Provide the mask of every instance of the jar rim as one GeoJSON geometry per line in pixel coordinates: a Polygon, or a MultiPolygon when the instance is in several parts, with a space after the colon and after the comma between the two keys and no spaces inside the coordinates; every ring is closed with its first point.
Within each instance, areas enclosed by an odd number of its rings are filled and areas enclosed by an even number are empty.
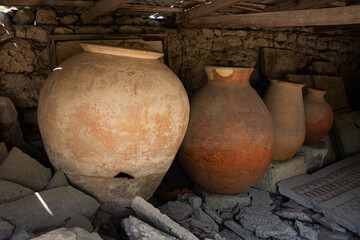
{"type": "Polygon", "coordinates": [[[80,43],[81,48],[86,52],[99,53],[112,55],[130,57],[146,59],[158,59],[164,56],[164,54],[163,53],[154,51],[137,49],[129,48],[114,46],[110,46],[97,44],[89,43],[80,43]]]}

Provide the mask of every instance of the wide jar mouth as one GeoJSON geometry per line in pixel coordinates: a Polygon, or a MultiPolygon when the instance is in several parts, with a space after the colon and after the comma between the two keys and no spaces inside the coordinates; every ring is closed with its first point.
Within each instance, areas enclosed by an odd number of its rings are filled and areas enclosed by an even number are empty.
{"type": "Polygon", "coordinates": [[[237,67],[217,66],[205,66],[204,68],[209,81],[215,82],[230,83],[248,83],[251,75],[254,69],[254,68],[237,67]]]}
{"type": "Polygon", "coordinates": [[[308,94],[313,94],[322,96],[326,94],[327,92],[326,90],[318,88],[307,88],[308,94]]]}
{"type": "Polygon", "coordinates": [[[148,59],[158,59],[164,56],[164,54],[159,52],[154,51],[146,50],[135,49],[122,47],[112,46],[103,45],[87,43],[80,43],[81,48],[85,51],[88,52],[106,54],[118,56],[131,57],[135,58],[148,59]]]}

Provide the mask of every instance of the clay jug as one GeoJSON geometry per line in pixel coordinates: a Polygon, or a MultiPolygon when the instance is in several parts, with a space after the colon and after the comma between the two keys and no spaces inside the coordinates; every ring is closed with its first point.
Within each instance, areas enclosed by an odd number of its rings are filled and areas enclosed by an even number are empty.
{"type": "Polygon", "coordinates": [[[263,98],[266,105],[272,117],[275,129],[275,148],[272,160],[279,161],[283,161],[292,158],[303,144],[305,136],[305,119],[302,92],[303,84],[299,84],[275,80],[270,80],[270,84],[263,98]]]}
{"type": "Polygon", "coordinates": [[[333,124],[334,118],[333,112],[329,104],[325,101],[324,96],[326,93],[326,91],[316,89],[308,88],[308,94],[304,97],[304,101],[305,119],[306,129],[305,144],[312,144],[317,142],[324,136],[329,132],[333,124]]]}
{"type": "MultiPolygon", "coordinates": [[[[171,70],[158,60],[164,54],[155,52],[89,44],[80,44],[85,51],[72,57],[64,62],[49,75],[41,90],[38,107],[38,121],[45,148],[51,162],[56,169],[60,169],[66,173],[75,185],[95,195],[99,193],[98,199],[103,202],[116,201],[120,204],[130,203],[121,198],[122,196],[128,200],[139,194],[147,199],[157,188],[173,160],[184,137],[188,123],[189,111],[189,103],[187,95],[181,82],[171,70]]],[[[110,208],[117,204],[111,203],[110,208]]]]}
{"type": "Polygon", "coordinates": [[[188,129],[179,152],[180,161],[190,178],[197,184],[208,191],[220,194],[235,194],[243,191],[257,182],[264,174],[270,163],[274,147],[274,134],[273,125],[270,114],[261,99],[249,83],[249,78],[254,68],[238,68],[209,66],[205,68],[209,83],[196,93],[191,102],[191,111],[188,129]]]}

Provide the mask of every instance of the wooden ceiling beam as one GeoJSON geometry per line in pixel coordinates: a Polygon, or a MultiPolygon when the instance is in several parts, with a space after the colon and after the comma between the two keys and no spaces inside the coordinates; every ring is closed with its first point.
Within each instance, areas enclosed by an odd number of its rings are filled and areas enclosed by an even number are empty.
{"type": "Polygon", "coordinates": [[[100,0],[91,7],[81,14],[81,19],[83,23],[88,23],[92,20],[99,16],[107,14],[121,7],[131,0],[100,0]]]}
{"type": "Polygon", "coordinates": [[[326,5],[333,2],[336,2],[336,0],[294,0],[292,1],[283,3],[275,6],[269,7],[265,9],[265,12],[281,11],[300,10],[309,9],[318,7],[326,5]]]}
{"type": "Polygon", "coordinates": [[[183,12],[184,8],[168,7],[155,6],[147,5],[129,4],[126,4],[120,8],[123,8],[131,11],[138,12],[146,12],[153,13],[157,12],[162,13],[176,13],[183,12]]]}
{"type": "Polygon", "coordinates": [[[175,25],[179,25],[187,21],[215,12],[217,10],[225,8],[244,0],[210,0],[206,2],[201,4],[200,4],[188,9],[186,9],[181,13],[176,16],[175,25]]]}
{"type": "Polygon", "coordinates": [[[354,6],[331,8],[315,9],[303,10],[260,13],[242,14],[214,17],[204,17],[192,20],[183,24],[183,26],[190,28],[229,28],[252,27],[280,27],[303,26],[316,26],[337,25],[360,24],[360,5],[354,5],[354,6]]]}
{"type": "Polygon", "coordinates": [[[93,5],[95,3],[92,1],[84,1],[78,0],[80,1],[62,0],[30,0],[32,1],[26,0],[0,0],[0,5],[7,6],[64,6],[83,7],[89,7],[93,5]]]}

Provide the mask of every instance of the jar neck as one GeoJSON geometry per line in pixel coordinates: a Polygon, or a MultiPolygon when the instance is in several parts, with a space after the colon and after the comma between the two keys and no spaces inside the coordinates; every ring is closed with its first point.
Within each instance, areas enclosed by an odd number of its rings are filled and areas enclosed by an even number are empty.
{"type": "Polygon", "coordinates": [[[320,100],[324,99],[324,97],[326,93],[326,91],[324,90],[309,88],[307,89],[308,93],[307,96],[309,96],[313,98],[320,99],[320,100]]]}
{"type": "Polygon", "coordinates": [[[249,84],[249,80],[251,75],[253,71],[253,68],[245,68],[229,67],[207,66],[206,65],[205,70],[205,71],[210,82],[226,83],[232,83],[249,84]]]}

